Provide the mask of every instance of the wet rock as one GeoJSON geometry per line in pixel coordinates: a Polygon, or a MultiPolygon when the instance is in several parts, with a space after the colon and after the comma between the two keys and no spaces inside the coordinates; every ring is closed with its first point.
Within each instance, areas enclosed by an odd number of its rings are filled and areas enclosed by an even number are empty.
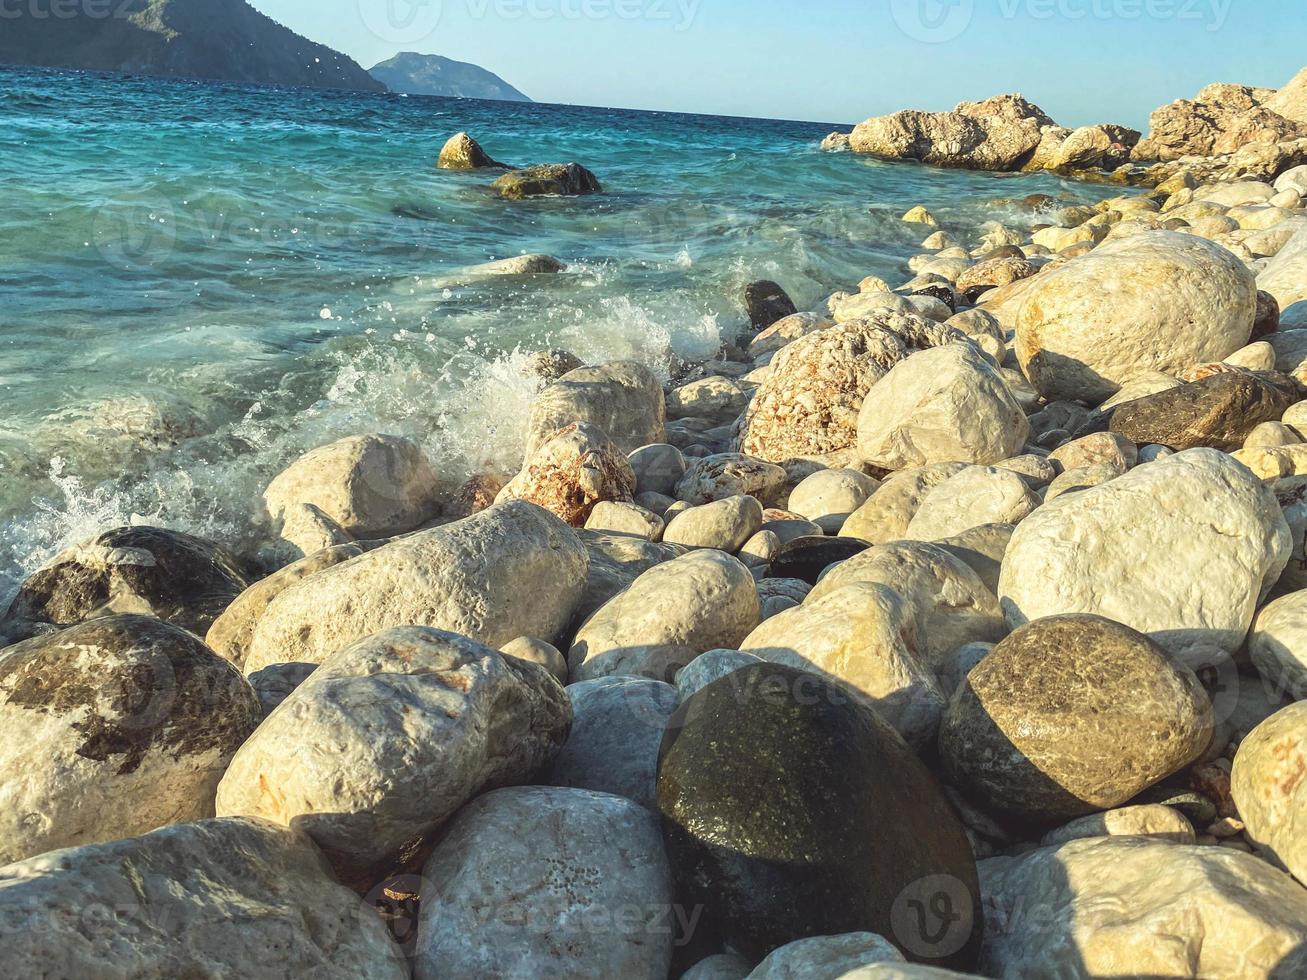
{"type": "Polygon", "coordinates": [[[522,471],[498,494],[497,501],[525,500],[538,505],[574,527],[584,527],[596,505],[602,502],[631,502],[636,488],[636,477],[628,460],[600,429],[590,424],[579,423],[565,427],[533,453],[522,471]]]}
{"type": "Polygon", "coordinates": [[[665,402],[661,384],[649,369],[634,361],[620,361],[579,368],[570,372],[541,392],[532,406],[528,428],[527,457],[563,428],[578,423],[589,423],[602,431],[624,452],[630,453],[640,447],[665,441],[665,402]]]}
{"type": "Polygon", "coordinates": [[[772,564],[768,576],[779,579],[797,579],[815,586],[822,574],[832,565],[846,561],[866,551],[870,546],[867,542],[849,537],[830,538],[830,537],[798,537],[785,544],[780,555],[772,564]]]}
{"type": "Polygon", "coordinates": [[[440,152],[437,166],[441,169],[452,170],[470,170],[488,168],[508,169],[507,165],[499,163],[489,156],[475,139],[465,132],[459,132],[450,138],[440,152]]]}
{"type": "Polygon", "coordinates": [[[940,752],[951,781],[988,810],[1028,824],[1045,825],[1122,805],[1149,787],[1198,759],[1211,742],[1214,724],[1212,706],[1196,677],[1147,637],[1102,617],[1074,615],[1045,618],[1016,630],[972,670],[949,704],[940,733],[940,752]]]}
{"type": "Polygon", "coordinates": [[[675,497],[696,506],[741,495],[751,496],[768,506],[782,495],[787,478],[786,471],[781,467],[740,453],[728,453],[708,456],[693,462],[675,488],[675,497]]]}
{"type": "Polygon", "coordinates": [[[761,530],[763,509],[760,503],[752,496],[739,495],[694,507],[688,506],[669,520],[663,538],[665,542],[695,549],[715,549],[733,554],[761,530]]]}
{"type": "Polygon", "coordinates": [[[459,520],[480,513],[493,505],[497,496],[503,487],[503,481],[498,477],[488,474],[479,474],[468,479],[455,493],[452,500],[446,505],[445,516],[452,520],[459,520]]]}
{"type": "Polygon", "coordinates": [[[668,415],[670,419],[701,418],[720,419],[724,421],[732,421],[745,410],[752,395],[751,388],[728,378],[712,376],[694,381],[671,390],[667,396],[668,415]]]}
{"type": "Polygon", "coordinates": [[[532,197],[549,196],[576,196],[601,193],[603,189],[597,177],[590,171],[576,163],[531,166],[505,174],[491,185],[500,197],[510,200],[521,200],[532,197]]]}
{"type": "Polygon", "coordinates": [[[760,280],[748,284],[744,291],[744,305],[754,331],[765,330],[785,318],[800,312],[784,289],[776,283],[768,280],[760,280]]]}
{"type": "Polygon", "coordinates": [[[0,656],[0,726],[6,734],[0,749],[0,864],[52,850],[141,834],[167,824],[213,816],[215,790],[229,760],[258,724],[262,713],[255,692],[234,667],[211,652],[192,634],[148,616],[111,616],[10,646],[0,656]]]}

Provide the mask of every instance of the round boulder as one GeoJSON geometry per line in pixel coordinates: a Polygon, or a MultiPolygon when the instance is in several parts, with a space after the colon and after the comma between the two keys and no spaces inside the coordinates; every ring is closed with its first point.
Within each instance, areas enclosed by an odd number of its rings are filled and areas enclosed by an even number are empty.
{"type": "Polygon", "coordinates": [[[1307,882],[1307,701],[1300,701],[1275,714],[1260,725],[1242,742],[1235,757],[1231,782],[1231,794],[1251,840],[1281,866],[1286,868],[1302,882],[1307,882]]]}
{"type": "Polygon", "coordinates": [[[666,407],[663,389],[657,377],[645,365],[632,361],[618,361],[575,369],[541,391],[532,405],[528,426],[526,453],[528,457],[563,428],[579,422],[597,426],[621,451],[629,453],[645,445],[665,442],[666,407]]]}

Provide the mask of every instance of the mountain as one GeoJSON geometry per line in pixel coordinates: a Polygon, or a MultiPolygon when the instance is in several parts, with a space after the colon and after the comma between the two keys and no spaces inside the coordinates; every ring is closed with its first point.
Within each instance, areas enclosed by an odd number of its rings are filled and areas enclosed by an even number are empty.
{"type": "Polygon", "coordinates": [[[397,93],[522,102],[531,102],[531,99],[493,73],[478,66],[438,56],[404,52],[369,69],[371,75],[397,93]]]}
{"type": "Polygon", "coordinates": [[[386,88],[347,56],[295,34],[241,0],[112,0],[72,17],[36,16],[38,5],[18,4],[0,24],[0,64],[60,67],[282,85],[383,92],[386,88]]]}

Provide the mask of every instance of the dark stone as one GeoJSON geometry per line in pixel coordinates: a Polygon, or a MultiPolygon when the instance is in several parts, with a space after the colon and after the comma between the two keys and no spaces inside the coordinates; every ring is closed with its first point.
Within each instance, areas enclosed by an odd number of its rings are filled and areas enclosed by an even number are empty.
{"type": "Polygon", "coordinates": [[[491,186],[505,199],[516,200],[539,196],[576,196],[603,192],[598,179],[592,172],[576,163],[533,166],[508,173],[496,180],[491,186]]]}
{"type": "Polygon", "coordinates": [[[1304,398],[1307,393],[1292,377],[1272,372],[1239,372],[1219,374],[1122,404],[1111,413],[1110,431],[1123,435],[1140,445],[1159,444],[1178,450],[1207,447],[1229,452],[1240,449],[1256,425],[1281,419],[1286,409],[1304,398]]]}
{"type": "Polygon", "coordinates": [[[175,531],[150,527],[124,527],[105,532],[90,542],[61,553],[25,581],[0,626],[15,639],[31,637],[42,631],[41,623],[67,627],[93,618],[118,613],[146,613],[204,637],[214,620],[249,586],[235,558],[213,543],[175,531]]]}
{"type": "Polygon", "coordinates": [[[1016,629],[971,670],[947,707],[940,731],[939,750],[949,781],[983,809],[1027,827],[1046,827],[1121,805],[1201,757],[1211,741],[1214,723],[1212,705],[1196,676],[1151,639],[1125,626],[1097,616],[1076,614],[1044,618],[1016,629]]]}
{"type": "Polygon", "coordinates": [[[780,285],[769,280],[760,280],[748,284],[744,290],[744,304],[752,325],[756,331],[765,330],[777,322],[798,312],[796,305],[780,285]]]}
{"type": "Polygon", "coordinates": [[[984,255],[978,262],[991,261],[997,259],[1006,258],[1025,259],[1026,255],[1020,247],[1013,245],[1004,245],[996,247],[984,255]]]}
{"type": "Polygon", "coordinates": [[[799,579],[812,585],[816,584],[821,573],[831,565],[848,560],[870,548],[872,544],[853,537],[806,536],[793,539],[784,546],[781,553],[772,564],[767,577],[799,579]]]}
{"type": "Polygon", "coordinates": [[[949,307],[950,311],[956,312],[956,298],[952,289],[941,284],[929,285],[913,291],[912,296],[930,296],[941,300],[949,307]]]}
{"type": "Polygon", "coordinates": [[[1280,324],[1281,310],[1277,299],[1269,293],[1259,290],[1257,294],[1257,300],[1255,322],[1250,339],[1250,343],[1260,340],[1277,332],[1280,324]]]}
{"type": "Polygon", "coordinates": [[[745,667],[703,689],[683,704],[668,725],[659,760],[658,802],[669,859],[685,908],[704,907],[706,924],[727,944],[756,959],[796,939],[863,931],[884,935],[915,961],[966,970],[975,961],[983,929],[975,862],[967,836],[936,781],[898,734],[869,706],[817,675],[774,664],[745,667]]]}
{"type": "Polygon", "coordinates": [[[1216,804],[1204,796],[1198,793],[1165,785],[1160,785],[1149,788],[1130,801],[1130,805],[1164,805],[1180,811],[1195,827],[1204,828],[1209,826],[1218,819],[1219,815],[1216,804]]]}
{"type": "Polygon", "coordinates": [[[1028,195],[1020,201],[1024,207],[1032,211],[1046,210],[1055,207],[1058,203],[1056,199],[1048,194],[1037,193],[1028,195]]]}

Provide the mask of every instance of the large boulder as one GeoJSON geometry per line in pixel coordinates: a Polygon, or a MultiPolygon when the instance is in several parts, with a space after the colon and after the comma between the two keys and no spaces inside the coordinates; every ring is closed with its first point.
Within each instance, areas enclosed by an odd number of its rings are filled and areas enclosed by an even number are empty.
{"type": "Polygon", "coordinates": [[[356,539],[372,539],[389,537],[416,529],[438,513],[439,479],[419,446],[405,437],[366,435],[343,439],[307,453],[272,480],[264,494],[265,505],[274,521],[284,521],[298,505],[311,505],[356,539]]]}
{"type": "Polygon", "coordinates": [[[545,668],[506,656],[464,637],[422,627],[401,627],[373,635],[327,658],[266,720],[236,753],[217,791],[218,814],[257,816],[306,831],[346,874],[382,869],[408,843],[428,835],[483,788],[525,782],[548,763],[568,736],[572,712],[564,689],[545,668]]]}
{"type": "Polygon", "coordinates": [[[583,622],[602,606],[627,588],[642,574],[657,565],[685,554],[687,548],[668,543],[655,543],[628,535],[618,535],[584,529],[577,532],[589,558],[589,564],[584,591],[573,617],[575,623],[583,622]]]}
{"type": "Polygon", "coordinates": [[[866,698],[909,744],[922,751],[933,742],[946,700],[926,659],[925,636],[917,620],[915,608],[895,592],[877,583],[857,582],[808,599],[801,605],[769,618],[740,643],[739,650],[770,662],[820,674],[837,686],[846,686],[866,698]]]}
{"type": "Polygon", "coordinates": [[[1298,701],[1267,719],[1242,742],[1235,756],[1231,784],[1231,794],[1251,840],[1281,866],[1285,867],[1307,885],[1307,701],[1298,701]]]}
{"type": "Polygon", "coordinates": [[[949,704],[940,733],[940,753],[951,781],[989,811],[1031,825],[1050,825],[1117,806],[1199,758],[1211,742],[1214,724],[1212,705],[1193,673],[1140,633],[1097,616],[1071,615],[1046,618],[1022,627],[1001,642],[968,674],[949,704]]]}
{"type": "Polygon", "coordinates": [[[380,918],[348,889],[337,884],[311,840],[301,832],[253,819],[221,819],[173,825],[143,836],[57,851],[0,868],[0,941],[4,945],[5,974],[15,977],[237,977],[266,980],[305,974],[335,980],[407,980],[408,967],[380,918]]]}
{"type": "MultiPolygon", "coordinates": [[[[1266,264],[1258,275],[1257,286],[1276,301],[1283,312],[1296,328],[1303,325],[1302,318],[1307,308],[1301,305],[1307,298],[1307,227],[1296,233],[1266,264]]],[[[1277,363],[1279,369],[1293,371],[1301,361],[1301,354],[1295,364],[1277,363]]],[[[1268,338],[1280,352],[1282,344],[1277,342],[1279,335],[1274,333],[1268,338]]],[[[1290,322],[1283,322],[1284,332],[1289,332],[1290,322]]],[[[1295,329],[1293,333],[1304,333],[1295,329]]]]}
{"type": "Polygon", "coordinates": [[[13,645],[0,653],[0,858],[4,864],[50,850],[140,834],[171,823],[212,817],[217,785],[232,756],[257,725],[262,714],[255,692],[237,670],[184,630],[149,617],[115,615],[13,645]]]}
{"type": "Polygon", "coordinates": [[[25,580],[0,624],[0,634],[15,640],[29,637],[51,626],[70,626],[94,618],[126,613],[153,616],[203,636],[221,613],[249,586],[235,558],[211,542],[168,529],[134,526],[110,530],[85,543],[62,552],[25,580]]]}
{"type": "Polygon", "coordinates": [[[1259,424],[1279,420],[1287,409],[1301,399],[1305,390],[1292,378],[1282,374],[1240,372],[1213,374],[1197,381],[1121,404],[1111,412],[1110,429],[1140,445],[1155,444],[1178,450],[1206,447],[1232,452],[1242,448],[1246,439],[1259,424]]]}
{"type": "Polygon", "coordinates": [[[1284,978],[1300,975],[1303,945],[1307,942],[1307,891],[1281,872],[1253,856],[1226,848],[1183,845],[1137,837],[1105,837],[1075,841],[1013,857],[995,857],[979,863],[985,897],[985,942],[979,970],[988,977],[1082,978],[1115,976],[1185,978],[1231,977],[1284,978]]]}
{"type": "Polygon", "coordinates": [[[891,471],[949,461],[991,464],[1019,454],[1030,429],[1026,418],[999,371],[971,343],[964,342],[918,352],[896,366],[869,391],[861,406],[857,427],[857,454],[865,462],[891,471]]]}
{"type": "Polygon", "coordinates": [[[1138,629],[1197,668],[1225,658],[1242,645],[1259,603],[1276,583],[1290,558],[1291,533],[1273,492],[1232,457],[1214,450],[1196,448],[1140,467],[1103,485],[1062,496],[1038,509],[1017,527],[1003,563],[998,594],[1012,626],[1062,613],[1093,613],[1138,629]]]}
{"type": "Polygon", "coordinates": [[[1001,171],[1017,169],[1041,143],[1041,127],[1053,123],[1041,110],[1018,95],[998,96],[983,102],[960,104],[953,112],[935,113],[907,110],[867,120],[855,127],[850,137],[852,151],[890,159],[913,160],[939,166],[1001,171]]]}
{"type": "Polygon", "coordinates": [[[1307,591],[1300,591],[1281,597],[1258,611],[1248,638],[1247,651],[1267,690],[1278,695],[1286,695],[1292,700],[1307,700],[1307,591]]]}
{"type": "Polygon", "coordinates": [[[1150,370],[1176,374],[1196,364],[1219,361],[1248,344],[1257,312],[1256,285],[1252,272],[1228,250],[1196,236],[1168,231],[1152,231],[1107,243],[1060,268],[1034,278],[1017,315],[1015,351],[1023,371],[1044,398],[1100,402],[1110,397],[1134,376],[1150,370]]]}
{"type": "Polygon", "coordinates": [[[584,527],[597,503],[608,501],[630,502],[635,494],[636,477],[627,457],[596,427],[588,423],[576,423],[562,429],[533,453],[524,468],[498,495],[497,500],[527,500],[544,508],[574,527],[584,527]]]}
{"type": "Polygon", "coordinates": [[[394,626],[419,625],[452,631],[497,648],[524,635],[554,642],[566,627],[585,587],[589,556],[573,531],[559,519],[527,501],[511,501],[491,508],[464,520],[397,540],[343,564],[324,570],[290,586],[273,599],[256,625],[245,664],[246,675],[271,664],[290,662],[320,663],[331,654],[364,637],[394,626]]]}
{"type": "Polygon", "coordinates": [[[937,541],[989,524],[1017,524],[1043,503],[1019,473],[1001,467],[971,466],[945,481],[926,495],[909,525],[905,536],[912,540],[937,541]]]}
{"type": "Polygon", "coordinates": [[[742,562],[716,550],[695,551],[644,572],[630,587],[600,608],[579,630],[568,655],[571,679],[579,681],[614,675],[658,673],[671,663],[665,659],[668,654],[684,657],[675,667],[683,666],[700,653],[719,648],[733,648],[759,623],[760,604],[753,576],[742,562]]]}
{"type": "Polygon", "coordinates": [[[907,534],[907,529],[925,497],[937,486],[966,468],[968,464],[959,462],[947,462],[901,470],[891,475],[841,527],[840,536],[853,538],[875,544],[904,539],[907,534]]]}
{"type": "Polygon", "coordinates": [[[454,170],[458,171],[490,168],[509,169],[506,165],[498,162],[489,156],[479,143],[466,132],[457,132],[447,141],[440,152],[437,165],[439,169],[454,170]]]}
{"type": "Polygon", "coordinates": [[[522,200],[527,198],[545,196],[578,196],[602,192],[602,187],[596,175],[584,167],[574,163],[538,165],[512,171],[497,179],[491,186],[503,198],[510,200],[522,200]]]}
{"type": "Polygon", "coordinates": [[[580,980],[666,980],[671,963],[675,928],[672,882],[654,813],[626,799],[579,789],[530,787],[502,789],[486,794],[467,806],[453,821],[425,867],[414,980],[442,980],[453,977],[565,977],[580,980]]]}
{"type": "Polygon", "coordinates": [[[629,453],[645,445],[665,442],[666,407],[663,389],[657,378],[649,369],[635,361],[619,361],[573,370],[540,392],[532,406],[528,428],[527,458],[562,429],[579,422],[593,424],[624,452],[629,453]]]}
{"type": "Polygon", "coordinates": [[[882,934],[915,960],[946,966],[969,966],[980,941],[980,901],[971,846],[937,783],[900,736],[869,707],[814,674],[770,663],[737,670],[687,699],[669,725],[659,766],[659,799],[665,842],[683,903],[705,908],[705,927],[719,930],[727,945],[755,958],[797,939],[854,932],[882,934]]]}
{"type": "Polygon", "coordinates": [[[1207,157],[1232,153],[1247,144],[1272,144],[1307,136],[1307,125],[1282,115],[1267,103],[1273,93],[1269,90],[1220,83],[1206,86],[1193,100],[1182,99],[1159,108],[1150,116],[1150,132],[1135,148],[1134,159],[1168,161],[1187,156],[1207,157]]]}

